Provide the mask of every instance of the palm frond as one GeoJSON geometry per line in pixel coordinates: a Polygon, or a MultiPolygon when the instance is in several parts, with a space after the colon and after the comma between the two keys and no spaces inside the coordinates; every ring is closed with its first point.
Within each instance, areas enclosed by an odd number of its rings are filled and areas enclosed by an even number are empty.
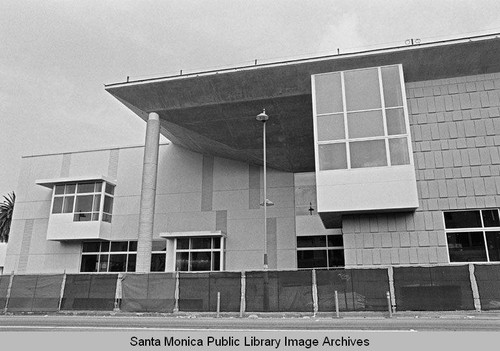
{"type": "Polygon", "coordinates": [[[5,196],[3,196],[4,200],[0,205],[0,242],[7,242],[8,240],[12,218],[13,211],[16,197],[14,192],[5,196]]]}

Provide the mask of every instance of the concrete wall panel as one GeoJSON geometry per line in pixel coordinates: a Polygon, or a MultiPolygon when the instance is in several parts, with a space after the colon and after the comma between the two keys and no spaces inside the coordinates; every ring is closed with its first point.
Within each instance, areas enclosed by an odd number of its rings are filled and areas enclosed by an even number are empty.
{"type": "Polygon", "coordinates": [[[214,191],[213,196],[213,210],[239,209],[249,209],[249,192],[247,188],[243,190],[221,191],[214,191]]]}
{"type": "Polygon", "coordinates": [[[84,152],[71,153],[71,163],[69,169],[69,176],[71,177],[75,176],[96,175],[101,175],[108,176],[109,165],[110,151],[108,150],[102,150],[104,151],[84,152]]]}
{"type": "Polygon", "coordinates": [[[168,214],[166,216],[167,232],[211,231],[216,231],[216,214],[215,210],[210,212],[187,212],[168,214]]]}
{"type": "Polygon", "coordinates": [[[136,215],[113,215],[112,221],[111,232],[111,237],[115,240],[137,240],[138,236],[139,216],[138,214],[136,215]]]}
{"type": "Polygon", "coordinates": [[[143,160],[144,148],[139,146],[138,148],[133,148],[121,149],[119,152],[119,158],[117,170],[117,179],[118,183],[115,192],[115,196],[140,196],[142,180],[142,172],[143,168],[142,164],[143,160]]]}
{"type": "Polygon", "coordinates": [[[213,189],[214,191],[223,190],[234,190],[249,189],[249,178],[248,174],[249,170],[249,165],[245,163],[221,158],[215,156],[213,171],[214,178],[213,189]]]}
{"type": "Polygon", "coordinates": [[[192,152],[174,145],[160,146],[158,171],[157,194],[168,194],[198,192],[202,192],[202,181],[203,155],[192,152]]]}

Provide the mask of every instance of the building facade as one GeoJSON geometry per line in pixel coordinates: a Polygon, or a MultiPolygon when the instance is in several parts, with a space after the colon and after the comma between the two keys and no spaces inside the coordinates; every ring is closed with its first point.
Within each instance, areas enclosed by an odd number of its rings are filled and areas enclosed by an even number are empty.
{"type": "Polygon", "coordinates": [[[167,271],[234,271],[263,269],[263,252],[268,254],[269,270],[347,267],[375,267],[403,265],[449,265],[466,262],[500,262],[500,65],[500,41],[494,37],[477,39],[407,47],[150,80],[109,85],[105,89],[151,125],[159,120],[159,129],[172,143],[158,145],[152,131],[144,146],[23,157],[11,233],[5,260],[5,272],[28,273],[167,271]],[[267,173],[266,182],[267,198],[272,201],[264,221],[262,124],[254,118],[266,108],[267,173]]]}

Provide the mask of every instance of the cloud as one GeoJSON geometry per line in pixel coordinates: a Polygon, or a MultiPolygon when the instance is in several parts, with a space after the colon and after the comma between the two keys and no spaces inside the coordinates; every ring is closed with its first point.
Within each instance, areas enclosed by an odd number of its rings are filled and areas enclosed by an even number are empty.
{"type": "Polygon", "coordinates": [[[337,23],[326,26],[324,33],[319,41],[318,52],[321,54],[333,54],[337,53],[337,49],[340,49],[340,53],[355,51],[360,48],[366,45],[366,43],[360,31],[359,20],[358,15],[350,13],[352,14],[344,14],[336,18],[337,23]]]}

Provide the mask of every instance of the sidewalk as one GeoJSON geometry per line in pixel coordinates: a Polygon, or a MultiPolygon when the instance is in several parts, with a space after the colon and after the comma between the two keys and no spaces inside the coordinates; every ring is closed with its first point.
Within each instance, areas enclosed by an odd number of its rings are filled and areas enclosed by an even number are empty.
{"type": "Polygon", "coordinates": [[[480,312],[471,310],[469,311],[406,311],[396,312],[390,317],[388,312],[340,312],[339,318],[337,318],[335,313],[329,312],[320,312],[315,315],[312,313],[296,312],[248,312],[243,314],[243,316],[236,312],[222,312],[218,315],[214,312],[186,312],[166,313],[144,312],[104,311],[72,311],[50,312],[14,312],[0,313],[0,316],[7,316],[11,315],[20,316],[75,316],[128,317],[132,318],[151,317],[181,319],[209,319],[213,318],[228,319],[323,319],[344,319],[348,320],[359,319],[463,319],[496,319],[500,320],[500,310],[490,311],[482,311],[480,312]]]}

